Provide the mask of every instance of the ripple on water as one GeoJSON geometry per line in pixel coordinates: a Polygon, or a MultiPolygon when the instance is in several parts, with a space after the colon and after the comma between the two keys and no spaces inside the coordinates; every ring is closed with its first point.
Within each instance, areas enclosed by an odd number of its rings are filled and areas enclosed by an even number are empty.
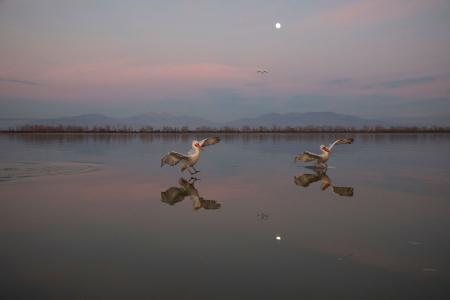
{"type": "Polygon", "coordinates": [[[63,175],[70,175],[94,172],[100,170],[101,166],[97,164],[73,162],[7,162],[0,164],[0,182],[13,181],[33,177],[63,175]]]}

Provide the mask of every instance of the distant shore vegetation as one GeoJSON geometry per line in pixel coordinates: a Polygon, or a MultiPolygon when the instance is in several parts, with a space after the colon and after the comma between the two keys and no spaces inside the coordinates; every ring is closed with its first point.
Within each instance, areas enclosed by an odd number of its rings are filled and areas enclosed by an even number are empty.
{"type": "Polygon", "coordinates": [[[193,128],[186,126],[178,127],[166,126],[159,128],[155,128],[151,126],[146,126],[138,129],[125,126],[65,126],[59,125],[55,126],[41,125],[26,125],[18,127],[0,130],[1,133],[105,133],[109,134],[120,133],[136,134],[153,133],[450,133],[450,126],[391,126],[387,127],[383,126],[347,127],[339,126],[300,126],[296,127],[288,126],[274,126],[270,127],[260,126],[256,127],[244,126],[238,128],[225,126],[219,128],[204,126],[193,128]]]}

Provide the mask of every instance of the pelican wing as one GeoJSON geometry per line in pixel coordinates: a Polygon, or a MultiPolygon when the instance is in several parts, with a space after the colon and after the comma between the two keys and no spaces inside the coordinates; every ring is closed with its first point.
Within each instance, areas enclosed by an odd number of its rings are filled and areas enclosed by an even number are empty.
{"type": "Polygon", "coordinates": [[[196,209],[203,208],[208,210],[211,209],[219,209],[221,206],[222,205],[218,202],[214,200],[209,200],[201,197],[200,196],[199,201],[201,205],[198,207],[196,207],[196,209]]]}
{"type": "Polygon", "coordinates": [[[322,176],[321,175],[313,174],[302,174],[304,175],[294,177],[294,181],[296,185],[299,185],[303,187],[308,187],[310,184],[318,181],[321,180],[322,176]]]}
{"type": "Polygon", "coordinates": [[[354,140],[353,138],[348,138],[344,139],[339,139],[334,142],[331,144],[330,144],[328,148],[331,150],[335,145],[344,144],[352,144],[354,140]]]}
{"type": "Polygon", "coordinates": [[[183,189],[178,187],[170,187],[170,188],[163,192],[161,192],[161,201],[168,204],[173,205],[181,201],[185,198],[187,192],[183,189]]]}
{"type": "Polygon", "coordinates": [[[353,188],[351,187],[341,187],[333,186],[333,192],[341,196],[353,197],[353,188]]]}
{"type": "Polygon", "coordinates": [[[203,147],[216,144],[220,142],[220,138],[218,137],[209,137],[205,139],[203,139],[203,140],[198,143],[203,147]]]}
{"type": "Polygon", "coordinates": [[[305,162],[309,162],[321,159],[321,156],[317,154],[309,152],[310,151],[305,151],[305,152],[301,154],[296,157],[296,160],[299,160],[305,162]]]}
{"type": "Polygon", "coordinates": [[[179,163],[179,161],[183,160],[187,160],[188,158],[187,156],[174,151],[171,151],[161,159],[161,167],[165,164],[167,164],[171,166],[173,166],[179,163]]]}

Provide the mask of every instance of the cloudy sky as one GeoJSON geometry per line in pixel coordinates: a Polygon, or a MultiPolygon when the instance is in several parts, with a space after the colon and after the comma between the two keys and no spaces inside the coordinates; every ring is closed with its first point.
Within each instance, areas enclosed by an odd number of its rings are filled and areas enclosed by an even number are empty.
{"type": "Polygon", "coordinates": [[[254,116],[268,112],[283,112],[330,111],[353,114],[365,117],[450,116],[450,0],[394,0],[236,1],[209,0],[162,1],[140,0],[117,1],[85,0],[70,1],[56,0],[0,0],[0,117],[55,117],[88,113],[100,113],[112,116],[123,117],[150,111],[199,116],[221,121],[254,116]],[[265,76],[255,72],[259,69],[269,70],[265,76]],[[279,21],[283,26],[278,31],[273,25],[279,21]]]}

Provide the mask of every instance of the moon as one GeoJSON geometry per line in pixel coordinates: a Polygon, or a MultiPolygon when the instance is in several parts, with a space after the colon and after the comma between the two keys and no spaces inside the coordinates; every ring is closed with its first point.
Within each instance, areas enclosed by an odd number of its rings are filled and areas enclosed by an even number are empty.
{"type": "Polygon", "coordinates": [[[277,29],[281,29],[282,26],[281,23],[277,22],[275,25],[276,30],[277,29]]]}

